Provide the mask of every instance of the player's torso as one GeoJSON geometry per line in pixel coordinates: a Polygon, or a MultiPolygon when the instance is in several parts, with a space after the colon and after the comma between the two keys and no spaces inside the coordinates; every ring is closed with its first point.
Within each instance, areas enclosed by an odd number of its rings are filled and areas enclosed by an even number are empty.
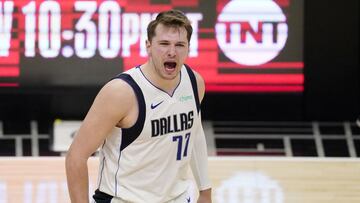
{"type": "MultiPolygon", "coordinates": [[[[121,130],[115,130],[112,135],[107,141],[108,145],[104,146],[104,159],[110,159],[106,156],[113,156],[112,162],[117,161],[117,164],[104,165],[105,170],[111,170],[117,182],[113,189],[116,196],[129,196],[134,199],[140,196],[151,198],[155,195],[161,196],[167,193],[171,196],[186,190],[188,161],[190,157],[193,143],[192,139],[194,130],[197,126],[199,119],[194,93],[189,76],[186,69],[182,67],[180,82],[172,96],[150,83],[142,73],[139,67],[126,71],[134,80],[140,88],[144,98],[144,107],[139,112],[145,112],[145,116],[141,133],[129,145],[122,149],[117,160],[117,154],[116,149],[124,140],[121,130]],[[109,169],[110,165],[117,168],[109,169]],[[137,188],[142,188],[142,190],[137,190],[137,188]]],[[[106,177],[106,179],[111,179],[111,177],[106,177]]]]}
{"type": "MultiPolygon", "coordinates": [[[[186,134],[191,133],[196,119],[198,119],[198,115],[193,91],[190,80],[184,67],[180,73],[181,77],[180,82],[172,95],[169,94],[153,85],[150,81],[149,82],[137,67],[134,71],[133,77],[142,90],[145,100],[146,116],[143,129],[140,135],[131,145],[140,145],[145,142],[153,147],[145,147],[154,150],[154,156],[165,156],[170,158],[171,156],[180,162],[184,157],[179,157],[177,151],[172,150],[177,147],[177,142],[186,142],[187,137],[186,134]],[[175,154],[169,154],[170,150],[172,153],[176,152],[175,154]],[[181,136],[185,138],[180,138],[181,136]]],[[[185,160],[187,157],[185,152],[185,160]]]]}

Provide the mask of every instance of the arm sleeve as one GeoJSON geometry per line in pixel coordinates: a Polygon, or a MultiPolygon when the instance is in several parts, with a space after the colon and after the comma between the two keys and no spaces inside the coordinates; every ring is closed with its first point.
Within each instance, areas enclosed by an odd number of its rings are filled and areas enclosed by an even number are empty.
{"type": "Polygon", "coordinates": [[[196,137],[194,141],[194,145],[191,157],[190,164],[195,180],[200,191],[205,190],[211,188],[211,184],[208,173],[208,161],[207,146],[204,131],[201,123],[201,119],[200,117],[196,132],[196,137]]]}

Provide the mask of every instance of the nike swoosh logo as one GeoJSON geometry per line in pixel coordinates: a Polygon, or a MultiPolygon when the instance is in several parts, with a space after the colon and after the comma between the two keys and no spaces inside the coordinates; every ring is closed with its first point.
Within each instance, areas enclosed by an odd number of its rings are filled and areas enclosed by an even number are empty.
{"type": "Polygon", "coordinates": [[[151,104],[151,109],[154,109],[162,103],[164,102],[162,101],[156,104],[152,104],[154,103],[151,104]]]}
{"type": "Polygon", "coordinates": [[[191,200],[190,197],[186,199],[188,203],[190,203],[191,200]]]}

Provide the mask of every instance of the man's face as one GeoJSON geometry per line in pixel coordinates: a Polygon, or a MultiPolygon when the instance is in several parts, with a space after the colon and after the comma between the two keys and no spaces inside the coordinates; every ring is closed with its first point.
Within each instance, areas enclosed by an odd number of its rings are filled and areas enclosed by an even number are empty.
{"type": "Polygon", "coordinates": [[[176,78],[180,71],[182,66],[187,58],[189,50],[189,44],[187,38],[187,30],[183,27],[167,27],[161,24],[158,24],[155,30],[155,35],[151,41],[147,41],[146,44],[147,50],[149,57],[150,62],[152,63],[158,75],[163,79],[171,80],[176,78]]]}

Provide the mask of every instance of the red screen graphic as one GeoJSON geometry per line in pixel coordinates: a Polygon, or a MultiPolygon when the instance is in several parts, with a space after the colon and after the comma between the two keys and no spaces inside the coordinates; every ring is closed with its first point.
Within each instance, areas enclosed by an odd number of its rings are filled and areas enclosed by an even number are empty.
{"type": "Polygon", "coordinates": [[[302,92],[304,79],[303,74],[303,38],[302,34],[303,14],[303,1],[285,0],[231,0],[204,1],[196,0],[180,0],[158,1],[154,0],[82,1],[71,0],[61,1],[25,1],[0,1],[0,87],[51,87],[74,86],[97,86],[102,85],[116,74],[135,66],[144,63],[147,59],[145,45],[147,25],[159,12],[170,9],[181,9],[191,21],[194,30],[190,45],[190,53],[186,62],[205,78],[207,92],[302,92]]]}

